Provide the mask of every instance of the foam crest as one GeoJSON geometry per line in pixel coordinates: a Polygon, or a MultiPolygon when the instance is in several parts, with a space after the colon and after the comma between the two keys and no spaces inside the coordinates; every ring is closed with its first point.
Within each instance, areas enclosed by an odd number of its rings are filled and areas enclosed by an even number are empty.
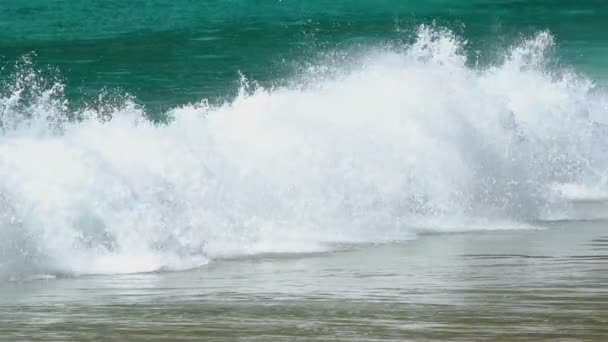
{"type": "Polygon", "coordinates": [[[130,99],[117,106],[69,112],[62,85],[39,78],[31,67],[22,68],[0,97],[2,132],[0,145],[0,273],[66,273],[71,274],[140,272],[197,267],[215,258],[266,252],[309,252],[327,249],[336,243],[369,243],[411,239],[418,231],[451,231],[521,227],[556,208],[555,184],[601,184],[607,152],[600,148],[606,137],[604,126],[594,118],[606,111],[604,96],[590,81],[567,71],[546,71],[545,55],[555,42],[545,31],[508,50],[501,63],[481,69],[469,66],[464,42],[451,32],[422,25],[414,44],[398,49],[375,50],[336,76],[291,87],[265,89],[244,83],[235,100],[215,107],[203,102],[169,110],[169,124],[155,124],[145,119],[145,110],[130,99]]]}

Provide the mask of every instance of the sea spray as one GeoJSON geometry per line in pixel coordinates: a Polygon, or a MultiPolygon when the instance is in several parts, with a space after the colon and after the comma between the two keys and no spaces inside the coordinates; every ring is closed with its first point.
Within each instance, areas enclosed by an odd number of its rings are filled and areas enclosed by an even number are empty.
{"type": "Polygon", "coordinates": [[[421,26],[414,44],[394,49],[371,49],[367,55],[324,78],[309,75],[298,85],[268,89],[252,86],[245,80],[236,99],[220,105],[201,104],[180,106],[167,112],[168,124],[153,123],[145,119],[145,109],[129,98],[117,106],[98,106],[70,112],[61,84],[39,78],[31,65],[18,70],[13,84],[4,87],[0,101],[2,132],[0,143],[0,268],[3,275],[37,273],[84,274],[141,272],[198,267],[215,258],[266,252],[308,252],[328,249],[335,243],[369,243],[411,239],[420,230],[452,230],[518,228],[559,207],[553,190],[557,184],[601,184],[606,157],[604,124],[606,98],[585,78],[567,70],[548,70],[545,64],[547,50],[554,46],[552,35],[543,31],[506,51],[503,60],[489,67],[472,67],[466,56],[466,45],[451,31],[421,26]]]}

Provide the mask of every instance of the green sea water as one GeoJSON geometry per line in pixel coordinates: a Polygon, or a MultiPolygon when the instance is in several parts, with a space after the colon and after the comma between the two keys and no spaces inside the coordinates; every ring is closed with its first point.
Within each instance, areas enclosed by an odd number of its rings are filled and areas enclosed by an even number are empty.
{"type": "Polygon", "coordinates": [[[274,84],[298,74],[308,65],[317,62],[323,53],[347,52],[372,46],[404,44],[413,40],[418,25],[431,23],[454,30],[469,43],[467,52],[471,55],[482,55],[481,60],[489,63],[499,58],[506,46],[538,31],[547,30],[557,38],[559,60],[599,80],[604,80],[608,72],[605,61],[607,53],[608,39],[606,35],[608,4],[602,0],[518,1],[497,0],[347,1],[261,1],[231,0],[189,1],[33,0],[24,1],[4,0],[0,9],[0,55],[5,63],[11,63],[25,54],[35,52],[37,65],[57,67],[67,86],[70,97],[77,100],[105,89],[127,92],[149,107],[166,109],[179,104],[198,101],[202,98],[223,99],[233,96],[238,86],[239,73],[264,84],[274,84]]]}

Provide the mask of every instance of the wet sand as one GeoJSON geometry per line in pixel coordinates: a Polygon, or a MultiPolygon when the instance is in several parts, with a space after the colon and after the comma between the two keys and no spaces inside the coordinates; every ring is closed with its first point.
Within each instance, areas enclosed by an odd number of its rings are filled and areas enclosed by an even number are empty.
{"type": "Polygon", "coordinates": [[[565,221],[540,224],[547,229],[423,235],[419,239],[402,243],[358,246],[342,251],[303,255],[271,255],[216,261],[205,267],[185,272],[77,277],[0,283],[0,341],[106,341],[115,340],[148,341],[247,340],[270,341],[296,340],[307,341],[374,341],[606,341],[608,331],[608,221],[589,221],[565,221]]]}

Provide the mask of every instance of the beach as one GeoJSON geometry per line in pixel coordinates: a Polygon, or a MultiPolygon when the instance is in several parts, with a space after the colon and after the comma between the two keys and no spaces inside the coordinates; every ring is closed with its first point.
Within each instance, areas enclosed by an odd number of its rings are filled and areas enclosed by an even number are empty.
{"type": "Polygon", "coordinates": [[[412,4],[383,1],[160,1],[6,1],[0,5],[0,341],[236,341],[604,341],[608,317],[608,213],[608,62],[608,5],[598,1],[420,1],[412,4]]]}

